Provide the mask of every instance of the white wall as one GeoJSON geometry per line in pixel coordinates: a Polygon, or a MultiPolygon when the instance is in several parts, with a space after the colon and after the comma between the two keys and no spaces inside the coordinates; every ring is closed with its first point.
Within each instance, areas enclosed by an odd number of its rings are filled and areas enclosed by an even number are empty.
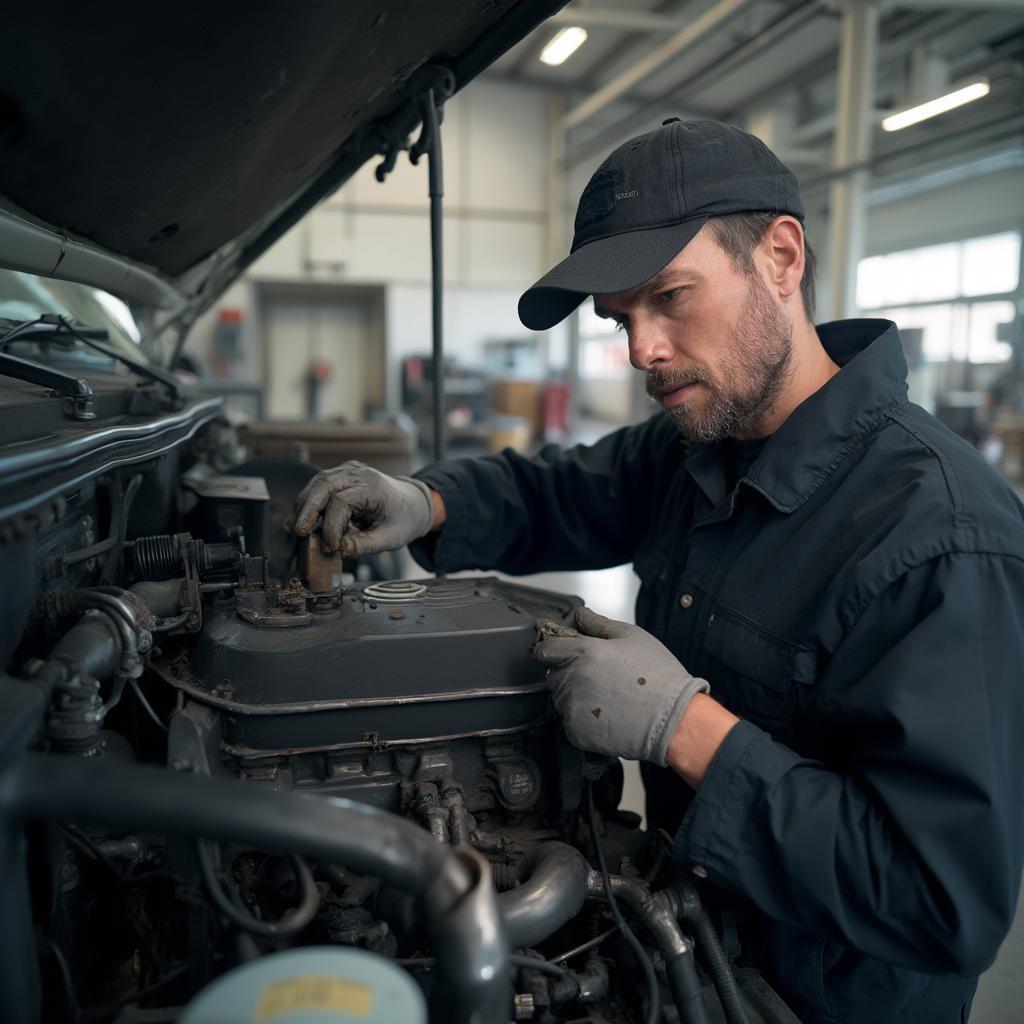
{"type": "MultiPolygon", "coordinates": [[[[530,334],[518,321],[516,306],[520,293],[546,271],[548,187],[548,93],[544,90],[480,79],[446,106],[443,128],[445,183],[444,254],[446,351],[468,365],[481,363],[484,341],[530,334]]],[[[383,185],[374,179],[375,158],[271,248],[193,329],[187,348],[209,364],[219,308],[242,308],[246,319],[247,356],[237,376],[258,380],[263,372],[254,285],[260,282],[316,281],[322,284],[382,284],[386,291],[386,339],[389,373],[387,393],[392,408],[397,401],[397,362],[403,355],[430,350],[430,254],[426,156],[414,168],[404,153],[383,185]]],[[[550,341],[554,353],[565,351],[562,333],[555,331],[550,341]]]]}
{"type": "Polygon", "coordinates": [[[870,207],[867,216],[867,256],[937,242],[948,241],[1018,228],[1024,220],[1024,169],[1017,168],[1002,173],[981,177],[928,191],[900,201],[870,207]]]}

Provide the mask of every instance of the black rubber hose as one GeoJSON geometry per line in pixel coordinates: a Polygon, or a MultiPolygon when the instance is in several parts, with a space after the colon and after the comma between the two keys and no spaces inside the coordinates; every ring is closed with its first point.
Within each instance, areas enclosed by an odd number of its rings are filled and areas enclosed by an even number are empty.
{"type": "Polygon", "coordinates": [[[709,1019],[703,999],[702,988],[696,969],[692,952],[688,952],[665,958],[665,970],[681,1024],[709,1024],[709,1019]]]}
{"type": "Polygon", "coordinates": [[[660,995],[657,980],[651,960],[643,946],[623,918],[615,899],[603,849],[597,829],[595,808],[592,783],[588,780],[586,787],[586,795],[589,829],[602,880],[604,895],[613,918],[624,939],[637,957],[644,975],[649,997],[646,1024],[656,1024],[660,1016],[660,995]]]}
{"type": "Polygon", "coordinates": [[[311,872],[302,858],[292,855],[291,859],[302,897],[298,905],[289,910],[277,921],[260,920],[230,901],[217,878],[212,846],[208,841],[199,840],[196,845],[201,871],[205,885],[219,912],[246,932],[263,937],[290,938],[300,933],[313,921],[320,906],[320,896],[311,872]]]}
{"type": "Polygon", "coordinates": [[[538,945],[582,911],[587,892],[588,865],[580,852],[566,844],[552,841],[534,848],[517,866],[520,885],[499,895],[498,900],[512,948],[523,948],[538,945]]]}
{"type": "MultiPolygon", "coordinates": [[[[63,756],[23,754],[0,777],[0,864],[9,874],[0,880],[0,915],[5,937],[31,948],[32,926],[22,864],[4,861],[5,838],[15,837],[20,822],[55,819],[248,843],[257,847],[346,865],[357,873],[374,875],[402,889],[418,893],[437,956],[438,982],[432,1001],[432,1015],[438,1020],[470,1024],[497,1019],[510,996],[508,946],[487,864],[472,851],[459,851],[437,843],[425,829],[388,812],[343,798],[272,792],[234,780],[179,773],[160,768],[63,756]]],[[[11,960],[0,971],[0,981],[12,986],[11,1003],[19,1012],[7,1015],[12,1024],[30,1020],[37,1004],[38,976],[33,964],[20,968],[11,960]]]]}
{"type": "Polygon", "coordinates": [[[102,680],[107,679],[117,667],[122,648],[119,623],[106,614],[84,616],[58,640],[50,654],[50,661],[61,661],[75,665],[83,674],[102,680]]]}
{"type": "Polygon", "coordinates": [[[450,849],[439,844],[422,828],[387,812],[345,798],[271,792],[233,780],[183,774],[156,767],[26,753],[0,779],[0,813],[24,820],[66,819],[78,822],[130,827],[252,844],[258,848],[300,854],[347,866],[358,873],[375,875],[403,890],[422,893],[430,891],[454,904],[465,890],[468,875],[450,849]]]}
{"type": "Polygon", "coordinates": [[[728,1024],[749,1024],[749,1019],[740,990],[714,927],[706,911],[701,910],[690,918],[698,947],[702,949],[728,1024]]]}

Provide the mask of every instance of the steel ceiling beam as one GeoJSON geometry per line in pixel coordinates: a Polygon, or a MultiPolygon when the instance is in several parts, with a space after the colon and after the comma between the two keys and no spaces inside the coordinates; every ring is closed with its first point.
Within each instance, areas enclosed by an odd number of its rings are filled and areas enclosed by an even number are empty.
{"type": "Polygon", "coordinates": [[[686,91],[697,86],[704,88],[750,62],[754,57],[802,27],[814,18],[820,16],[824,8],[821,0],[805,0],[805,2],[785,13],[755,36],[715,62],[698,70],[673,87],[668,95],[654,101],[641,103],[633,110],[571,150],[569,162],[575,162],[602,151],[613,141],[627,132],[631,124],[642,123],[657,116],[677,115],[683,117],[683,108],[687,107],[686,91]]]}
{"type": "Polygon", "coordinates": [[[628,8],[612,9],[569,6],[559,11],[549,19],[548,24],[553,23],[567,25],[612,27],[633,31],[676,31],[682,26],[679,18],[655,12],[628,8]]]}
{"type": "Polygon", "coordinates": [[[568,111],[563,123],[567,130],[576,127],[626,93],[665,64],[743,11],[754,4],[757,0],[718,0],[720,1],[693,21],[676,32],[671,37],[568,111]]]}

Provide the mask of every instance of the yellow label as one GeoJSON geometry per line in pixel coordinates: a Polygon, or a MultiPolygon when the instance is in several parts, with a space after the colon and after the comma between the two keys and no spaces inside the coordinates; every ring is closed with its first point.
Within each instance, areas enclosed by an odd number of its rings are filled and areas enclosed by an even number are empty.
{"type": "Polygon", "coordinates": [[[366,1017],[370,1012],[374,999],[374,992],[370,987],[332,976],[306,975],[267,986],[262,992],[255,1016],[256,1022],[268,1022],[290,1013],[303,1010],[337,1010],[356,1017],[366,1017]]]}

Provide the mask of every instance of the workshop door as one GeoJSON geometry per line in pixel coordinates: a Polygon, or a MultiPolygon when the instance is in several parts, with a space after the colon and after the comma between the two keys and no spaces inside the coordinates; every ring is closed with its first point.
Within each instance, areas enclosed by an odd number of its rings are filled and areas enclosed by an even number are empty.
{"type": "Polygon", "coordinates": [[[373,372],[383,353],[375,329],[371,302],[362,296],[330,297],[267,295],[263,308],[269,418],[275,420],[334,420],[341,418],[352,424],[364,420],[367,403],[380,401],[370,384],[381,375],[373,372]]]}

